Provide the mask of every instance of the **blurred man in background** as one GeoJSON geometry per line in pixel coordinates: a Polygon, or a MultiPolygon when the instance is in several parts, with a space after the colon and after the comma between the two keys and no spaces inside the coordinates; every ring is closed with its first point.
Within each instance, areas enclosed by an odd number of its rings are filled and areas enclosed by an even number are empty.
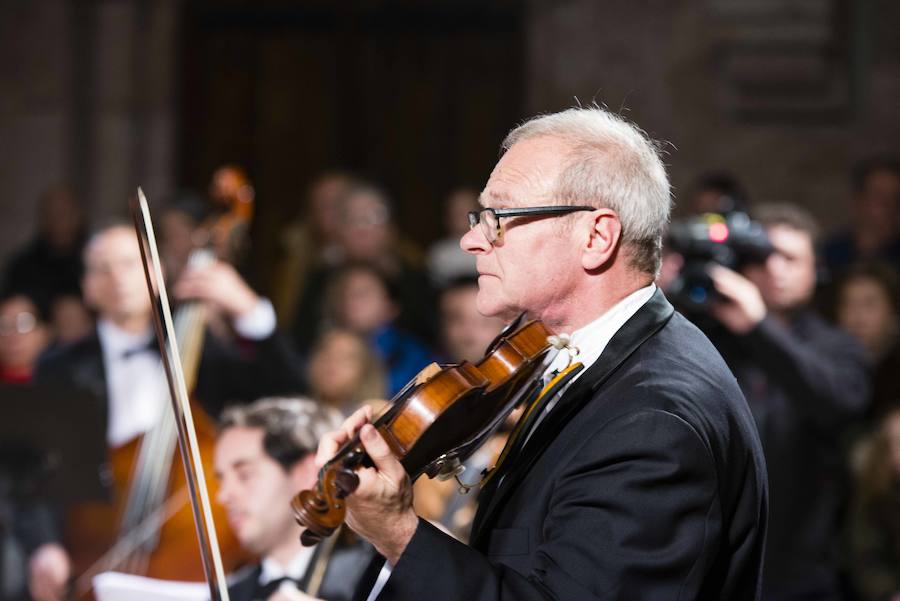
{"type": "Polygon", "coordinates": [[[865,409],[869,386],[864,352],[849,336],[825,323],[808,308],[817,282],[815,247],[817,228],[810,214],[793,205],[762,205],[753,214],[765,227],[774,250],[764,264],[750,264],[740,274],[717,264],[709,271],[720,299],[709,307],[710,314],[721,326],[709,334],[738,378],[756,420],[767,460],[770,486],[770,520],[763,585],[763,600],[780,601],[807,599],[828,600],[840,598],[837,568],[838,511],[845,497],[843,448],[839,445],[842,428],[865,409]]]}
{"type": "Polygon", "coordinates": [[[294,519],[290,501],[298,491],[315,487],[318,471],[313,460],[320,435],[340,425],[341,415],[334,409],[306,399],[292,398],[268,398],[247,406],[231,408],[223,414],[220,433],[215,447],[215,472],[220,484],[217,499],[228,510],[228,520],[242,547],[260,557],[260,563],[248,567],[233,575],[228,593],[233,601],[292,601],[318,599],[329,601],[350,601],[359,576],[372,558],[371,547],[338,534],[312,547],[303,547],[300,542],[301,528],[294,519]]]}
{"type": "MultiPolygon", "coordinates": [[[[138,240],[132,227],[116,224],[93,235],[85,248],[85,275],[82,283],[86,301],[98,314],[97,330],[90,336],[50,354],[39,363],[36,375],[37,382],[86,390],[101,400],[100,415],[106,415],[107,445],[113,450],[154,429],[170,402],[151,324],[152,308],[146,285],[138,240]]],[[[275,329],[275,315],[270,303],[256,294],[228,263],[216,262],[187,270],[173,288],[175,298],[202,301],[228,316],[239,339],[235,344],[206,334],[194,394],[209,415],[217,415],[226,401],[247,400],[268,394],[290,393],[302,388],[295,359],[275,329]]],[[[31,591],[39,601],[57,598],[66,584],[70,571],[64,550],[56,543],[41,548],[32,560],[31,591]]]]}

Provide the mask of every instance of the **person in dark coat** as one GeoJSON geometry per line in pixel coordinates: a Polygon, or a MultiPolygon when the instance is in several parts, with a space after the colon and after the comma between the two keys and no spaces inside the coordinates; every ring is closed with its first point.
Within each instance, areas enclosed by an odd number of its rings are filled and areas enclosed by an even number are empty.
{"type": "Polygon", "coordinates": [[[710,272],[720,300],[709,311],[721,326],[710,335],[737,377],[754,414],[769,466],[770,516],[763,594],[765,600],[840,599],[839,558],[840,515],[847,498],[846,433],[866,409],[870,387],[865,352],[849,335],[827,324],[808,307],[816,285],[815,224],[810,215],[794,205],[774,204],[759,207],[751,214],[765,226],[774,251],[764,263],[745,266],[742,274],[719,266],[710,272]]]}
{"type": "Polygon", "coordinates": [[[49,313],[54,302],[60,297],[80,296],[80,280],[83,274],[82,251],[86,238],[85,222],[83,209],[69,189],[64,186],[52,186],[41,195],[38,203],[37,230],[31,241],[12,256],[4,271],[3,290],[25,291],[43,310],[49,313]]]}
{"type": "Polygon", "coordinates": [[[546,366],[547,393],[535,399],[506,456],[483,489],[468,547],[419,518],[412,510],[409,479],[362,409],[322,440],[316,460],[324,463],[355,429],[376,467],[360,470],[360,487],[347,498],[348,523],[386,559],[382,567],[357,590],[357,599],[465,601],[721,599],[758,600],[767,517],[765,462],[749,408],[724,362],[703,334],[675,311],[653,283],[671,203],[668,180],[655,146],[637,127],[600,108],[579,108],[534,119],[513,130],[504,143],[505,151],[480,197],[483,209],[470,215],[471,228],[460,244],[476,257],[479,275],[478,311],[510,318],[524,311],[558,333],[560,350],[546,366]],[[568,383],[553,377],[567,370],[568,383]]]}

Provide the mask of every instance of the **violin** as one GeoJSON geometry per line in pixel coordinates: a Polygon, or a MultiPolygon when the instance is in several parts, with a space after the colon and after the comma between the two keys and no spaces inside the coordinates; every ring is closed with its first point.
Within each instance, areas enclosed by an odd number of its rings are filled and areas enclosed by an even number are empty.
{"type": "MultiPolygon", "coordinates": [[[[466,362],[441,368],[434,364],[426,368],[393,399],[390,407],[372,423],[413,480],[424,474],[431,478],[448,478],[460,473],[463,462],[484,442],[521,400],[537,389],[540,382],[535,376],[551,346],[547,338],[553,334],[540,320],[523,323],[522,315],[499,334],[482,359],[474,364],[466,362]]],[[[300,541],[309,547],[329,536],[344,522],[346,511],[344,499],[355,491],[360,481],[354,470],[375,465],[364,450],[357,434],[322,467],[315,488],[299,492],[291,503],[296,521],[305,528],[300,541]]]]}

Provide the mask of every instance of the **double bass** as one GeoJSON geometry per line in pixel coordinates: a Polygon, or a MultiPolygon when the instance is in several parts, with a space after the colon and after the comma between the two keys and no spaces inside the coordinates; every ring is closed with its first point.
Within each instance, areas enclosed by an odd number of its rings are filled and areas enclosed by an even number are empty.
{"type": "MultiPolygon", "coordinates": [[[[109,466],[113,495],[112,502],[83,504],[70,509],[66,517],[65,538],[76,576],[71,592],[73,598],[89,598],[93,575],[110,570],[173,580],[203,580],[207,574],[198,550],[196,526],[191,503],[191,485],[182,469],[173,464],[186,450],[179,440],[179,412],[164,410],[157,424],[142,436],[109,451],[109,466]]],[[[191,253],[187,265],[200,265],[223,255],[230,260],[252,213],[252,187],[242,178],[228,196],[230,204],[225,206],[221,197],[212,217],[200,228],[207,242],[191,253]]],[[[180,305],[173,319],[174,337],[177,342],[186,390],[193,390],[202,352],[206,321],[205,306],[198,302],[187,302],[180,305]]],[[[217,505],[211,508],[224,569],[232,569],[249,559],[228,528],[224,509],[217,505]]],[[[195,430],[202,472],[211,473],[216,430],[214,421],[192,402],[192,423],[195,430]]],[[[147,254],[143,238],[141,252],[147,254]]],[[[213,495],[216,483],[210,482],[213,495]]]]}

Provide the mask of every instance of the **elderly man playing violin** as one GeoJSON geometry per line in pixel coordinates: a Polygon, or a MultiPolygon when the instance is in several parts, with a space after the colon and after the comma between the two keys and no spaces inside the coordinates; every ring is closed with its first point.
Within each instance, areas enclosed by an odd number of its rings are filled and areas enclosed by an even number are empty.
{"type": "Polygon", "coordinates": [[[568,344],[546,367],[544,378],[556,387],[540,397],[528,423],[482,490],[469,547],[417,517],[412,508],[409,477],[370,422],[372,413],[362,409],[322,440],[316,460],[322,465],[357,431],[375,466],[359,471],[360,485],[347,499],[347,524],[376,548],[386,561],[357,592],[358,599],[451,601],[512,600],[718,599],[734,601],[758,599],[767,516],[767,485],[763,453],[748,406],[727,366],[705,336],[674,310],[653,282],[660,264],[660,245],[671,207],[669,182],[656,146],[639,128],[600,108],[577,108],[532,119],[512,131],[503,143],[504,152],[479,199],[484,209],[470,215],[471,230],[461,239],[461,247],[476,256],[479,275],[478,311],[508,318],[523,311],[545,323],[568,344]],[[565,385],[554,385],[563,369],[569,376],[565,385]]]}

